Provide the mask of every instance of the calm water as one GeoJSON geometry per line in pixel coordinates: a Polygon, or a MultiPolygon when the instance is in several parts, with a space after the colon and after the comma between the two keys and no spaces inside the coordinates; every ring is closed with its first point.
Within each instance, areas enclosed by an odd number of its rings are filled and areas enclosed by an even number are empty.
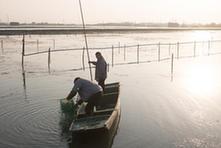
{"type": "MultiPolygon", "coordinates": [[[[112,148],[144,148],[148,147],[153,148],[217,148],[221,147],[221,111],[220,107],[221,103],[221,86],[220,71],[221,56],[217,55],[207,56],[207,49],[201,44],[197,49],[197,57],[174,60],[174,78],[171,83],[170,66],[170,61],[154,62],[144,64],[134,65],[115,66],[109,70],[107,82],[121,81],[121,92],[120,97],[122,110],[121,119],[118,130],[113,142],[112,148]]],[[[4,53],[0,55],[0,129],[1,133],[0,140],[0,147],[7,148],[27,148],[34,147],[55,148],[82,147],[78,145],[70,144],[71,140],[76,141],[72,139],[68,129],[71,119],[68,115],[63,114],[60,109],[59,99],[66,97],[72,87],[73,80],[77,75],[89,79],[89,71],[71,71],[66,69],[77,68],[81,63],[81,52],[71,51],[72,52],[53,53],[52,58],[51,73],[49,74],[47,68],[47,55],[37,55],[25,58],[25,75],[22,74],[21,61],[21,37],[7,37],[1,36],[0,40],[4,40],[4,53]]],[[[89,35],[89,47],[100,47],[116,45],[133,44],[168,42],[210,40],[219,40],[221,37],[221,31],[190,31],[184,32],[117,34],[111,34],[89,35]]],[[[71,36],[61,35],[59,36],[27,36],[28,45],[26,47],[28,53],[46,50],[50,47],[53,48],[53,40],[56,40],[56,49],[65,48],[78,48],[84,46],[83,36],[79,35],[71,36]],[[39,48],[35,43],[39,40],[39,48]]],[[[130,61],[137,60],[134,51],[128,51],[126,60],[130,61]]],[[[102,51],[109,64],[111,62],[111,55],[106,51],[102,51]]],[[[116,53],[117,60],[123,60],[123,56],[122,51],[116,53]]],[[[91,58],[95,60],[94,53],[95,51],[90,51],[91,58]]],[[[96,144],[92,144],[91,147],[96,147],[96,144]]],[[[219,50],[211,47],[211,50],[219,50]]],[[[146,54],[151,57],[153,54],[146,54]]],[[[97,139],[97,143],[102,142],[97,139]]],[[[219,47],[219,44],[213,47],[219,47]]],[[[140,56],[145,58],[144,54],[140,56]]]]}

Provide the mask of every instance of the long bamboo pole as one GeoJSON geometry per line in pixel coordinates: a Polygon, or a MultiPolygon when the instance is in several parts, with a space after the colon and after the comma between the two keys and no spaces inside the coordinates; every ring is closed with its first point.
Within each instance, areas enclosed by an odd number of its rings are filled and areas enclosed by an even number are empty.
{"type": "Polygon", "coordinates": [[[85,47],[83,47],[82,58],[83,71],[84,70],[85,70],[84,55],[85,49],[85,47]]]}
{"type": "Polygon", "coordinates": [[[79,0],[80,9],[82,22],[84,34],[85,42],[87,53],[88,61],[90,72],[91,81],[93,81],[92,73],[91,64],[89,63],[90,59],[90,57],[88,47],[87,37],[86,32],[84,19],[82,7],[81,2],[81,0],[79,0]]]}

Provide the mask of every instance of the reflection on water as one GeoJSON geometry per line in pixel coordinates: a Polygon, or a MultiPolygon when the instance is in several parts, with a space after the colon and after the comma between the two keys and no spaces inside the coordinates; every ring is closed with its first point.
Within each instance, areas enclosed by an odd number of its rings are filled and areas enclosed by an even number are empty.
{"type": "Polygon", "coordinates": [[[212,37],[211,32],[205,31],[195,31],[193,34],[193,39],[196,41],[207,41],[212,39],[212,37]]]}
{"type": "Polygon", "coordinates": [[[184,83],[187,89],[194,94],[198,94],[211,95],[216,91],[216,80],[218,77],[216,74],[216,69],[213,65],[206,63],[196,63],[198,64],[193,64],[189,67],[186,70],[186,74],[189,76],[185,78],[184,83]]]}
{"type": "MultiPolygon", "coordinates": [[[[5,48],[4,55],[0,55],[0,128],[1,135],[0,138],[0,147],[5,148],[37,148],[41,147],[54,148],[74,148],[95,147],[132,148],[136,147],[143,148],[147,147],[156,148],[184,148],[197,147],[220,148],[221,144],[221,122],[220,118],[221,112],[220,108],[221,104],[220,97],[221,84],[220,75],[220,55],[205,57],[206,62],[202,62],[196,63],[200,57],[176,60],[174,62],[174,79],[173,83],[169,82],[168,77],[162,77],[162,75],[168,76],[170,72],[170,63],[164,62],[143,64],[137,65],[117,66],[111,69],[108,79],[109,82],[117,80],[122,81],[122,92],[121,90],[123,114],[121,122],[121,130],[115,139],[107,133],[94,133],[87,135],[72,137],[72,133],[69,132],[69,128],[74,116],[61,113],[58,98],[64,97],[71,87],[73,77],[78,76],[88,77],[88,71],[64,71],[54,72],[54,69],[69,69],[68,65],[66,61],[60,62],[61,56],[53,53],[52,71],[49,75],[45,70],[47,65],[47,55],[26,58],[26,72],[21,72],[20,55],[20,36],[17,42],[12,40],[5,48]],[[178,73],[182,73],[183,77],[178,77],[178,73]],[[209,62],[216,59],[215,63],[209,62]],[[112,144],[113,138],[116,141],[112,144]],[[180,87],[180,81],[183,82],[180,87]],[[188,62],[188,66],[184,65],[188,62]]],[[[191,32],[148,33],[136,34],[110,35],[109,39],[103,36],[91,38],[92,47],[103,46],[108,46],[117,43],[121,40],[121,45],[127,44],[142,43],[169,42],[183,41],[206,40],[210,38],[208,33],[189,31],[191,32]],[[196,35],[193,40],[193,34],[196,35]]],[[[206,41],[203,47],[201,44],[196,44],[196,55],[204,49],[206,54],[208,51],[208,45],[206,41]]],[[[221,44],[217,42],[216,46],[211,43],[210,53],[220,51],[221,44]]],[[[62,41],[57,48],[65,47],[66,38],[60,35],[57,39],[62,41]]],[[[73,53],[76,58],[68,57],[72,64],[79,64],[77,59],[80,55],[73,53]]],[[[211,33],[213,39],[219,39],[221,36],[220,30],[215,33],[211,33]]],[[[81,38],[74,40],[76,47],[81,47],[81,38]]],[[[43,42],[39,51],[49,49],[43,42]]],[[[36,51],[32,44],[26,51],[31,52],[36,51]]],[[[40,38],[45,41],[47,37],[35,37],[40,38]]],[[[62,57],[67,57],[69,53],[65,53],[62,57]]],[[[73,36],[70,36],[71,40],[73,43],[73,36]]],[[[71,69],[75,66],[71,64],[71,69]]],[[[193,49],[192,45],[189,49],[193,49]]]]}
{"type": "Polygon", "coordinates": [[[27,101],[27,97],[26,84],[26,76],[25,71],[23,65],[22,68],[22,78],[23,82],[24,96],[27,101]]]}
{"type": "Polygon", "coordinates": [[[114,138],[117,133],[118,125],[119,127],[120,117],[117,118],[114,123],[112,128],[109,130],[104,129],[98,130],[82,133],[77,133],[77,134],[69,132],[69,128],[75,117],[75,114],[70,112],[68,114],[67,112],[61,114],[60,122],[59,124],[61,128],[61,137],[63,137],[63,139],[66,139],[69,145],[69,148],[111,148],[114,138]]]}
{"type": "Polygon", "coordinates": [[[59,124],[61,128],[61,136],[62,138],[67,140],[68,143],[72,142],[71,141],[71,131],[70,133],[69,128],[71,124],[74,119],[75,116],[74,113],[62,113],[61,115],[59,124]]]}
{"type": "Polygon", "coordinates": [[[102,131],[89,132],[91,133],[83,134],[73,135],[72,143],[70,144],[70,148],[110,148],[112,144],[112,142],[111,138],[112,138],[108,132],[106,131],[100,130],[102,131]]]}

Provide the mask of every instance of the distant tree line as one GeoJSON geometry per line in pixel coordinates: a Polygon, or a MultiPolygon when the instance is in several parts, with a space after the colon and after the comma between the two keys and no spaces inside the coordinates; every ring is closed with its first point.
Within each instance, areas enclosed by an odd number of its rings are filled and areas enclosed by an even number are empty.
{"type": "MultiPolygon", "coordinates": [[[[214,23],[203,24],[199,23],[187,24],[180,24],[176,22],[160,23],[151,23],[153,22],[145,23],[140,23],[126,22],[122,22],[120,23],[103,23],[91,24],[87,24],[87,26],[120,26],[137,27],[221,27],[221,23],[214,23]]],[[[47,26],[51,25],[64,26],[80,26],[80,24],[69,24],[55,23],[41,22],[39,23],[35,22],[29,23],[11,22],[8,23],[0,22],[0,26],[34,26],[47,26]]]]}

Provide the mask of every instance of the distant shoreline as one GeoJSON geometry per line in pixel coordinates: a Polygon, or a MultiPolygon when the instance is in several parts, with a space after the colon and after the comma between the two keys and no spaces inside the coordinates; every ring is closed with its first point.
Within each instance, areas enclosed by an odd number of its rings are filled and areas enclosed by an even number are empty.
{"type": "MultiPolygon", "coordinates": [[[[185,31],[204,30],[221,30],[221,27],[114,27],[116,28],[112,27],[95,27],[91,28],[87,28],[86,31],[87,34],[102,33],[141,33],[156,32],[160,32],[179,31],[185,31]]],[[[83,33],[83,29],[78,27],[0,27],[0,35],[24,35],[22,34],[29,35],[56,35],[75,34],[81,34],[83,33]]]]}

